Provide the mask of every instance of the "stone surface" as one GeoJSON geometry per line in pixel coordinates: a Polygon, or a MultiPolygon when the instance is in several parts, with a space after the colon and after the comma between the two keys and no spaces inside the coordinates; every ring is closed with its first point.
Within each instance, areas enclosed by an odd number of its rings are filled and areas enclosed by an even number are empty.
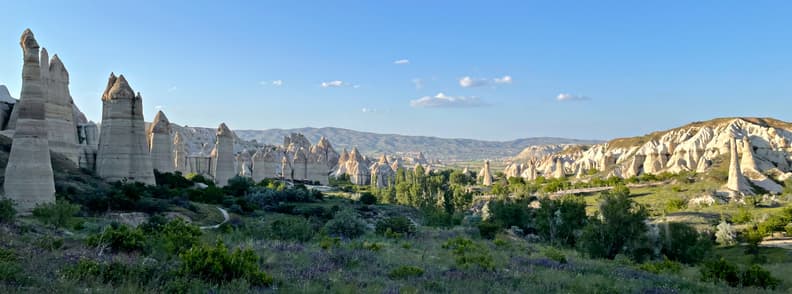
{"type": "Polygon", "coordinates": [[[493,179],[490,168],[490,161],[486,160],[484,164],[484,166],[478,174],[477,177],[477,181],[483,185],[486,186],[491,186],[493,182],[493,179]]]}
{"type": "Polygon", "coordinates": [[[171,135],[172,130],[169,121],[166,116],[162,111],[158,111],[147,132],[148,138],[150,155],[153,168],[160,172],[171,172],[176,171],[174,157],[174,144],[171,135]]]}
{"type": "Polygon", "coordinates": [[[265,146],[255,152],[252,158],[253,168],[253,173],[252,178],[257,182],[269,178],[279,178],[281,171],[281,165],[284,155],[283,151],[274,146],[265,146]]]}
{"type": "Polygon", "coordinates": [[[566,174],[564,167],[564,162],[562,158],[557,158],[556,161],[555,168],[554,166],[552,177],[558,179],[563,178],[567,175],[566,174]]]}
{"type": "Polygon", "coordinates": [[[142,110],[142,98],[140,94],[134,92],[123,75],[117,77],[112,73],[102,97],[103,107],[102,120],[96,164],[96,174],[108,181],[119,181],[123,180],[134,181],[152,185],[155,184],[153,169],[146,138],[146,130],[142,110]]]}
{"type": "MultiPolygon", "coordinates": [[[[45,105],[49,144],[52,151],[60,153],[65,156],[74,163],[78,163],[78,144],[77,125],[75,121],[74,107],[69,90],[69,74],[58,55],[54,55],[49,65],[48,74],[42,75],[46,80],[47,89],[46,93],[47,101],[45,105]]],[[[41,60],[46,60],[46,56],[42,55],[41,60]]]]}
{"type": "Polygon", "coordinates": [[[173,161],[175,170],[180,172],[185,175],[189,173],[187,165],[187,157],[188,155],[180,132],[175,132],[173,140],[173,161]]]}
{"type": "Polygon", "coordinates": [[[234,168],[234,135],[225,123],[221,123],[217,129],[216,134],[217,140],[214,148],[212,151],[212,159],[214,163],[212,167],[212,175],[217,185],[222,186],[227,185],[229,179],[233,177],[237,174],[234,168]]]}
{"type": "Polygon", "coordinates": [[[740,166],[740,161],[738,157],[737,145],[736,140],[733,136],[729,142],[730,158],[730,163],[728,171],[728,179],[727,184],[723,187],[727,190],[741,195],[752,195],[754,194],[748,182],[742,173],[740,166]]]}
{"type": "Polygon", "coordinates": [[[370,167],[371,175],[371,184],[379,188],[382,188],[390,186],[394,182],[395,178],[395,173],[385,155],[383,154],[380,158],[378,162],[374,164],[370,167]]]}
{"type": "Polygon", "coordinates": [[[519,163],[514,162],[510,164],[504,169],[504,174],[508,180],[508,178],[516,177],[520,177],[523,171],[523,165],[519,163]]]}
{"type": "Polygon", "coordinates": [[[5,196],[14,201],[18,212],[25,214],[30,212],[36,205],[55,202],[55,192],[53,171],[50,159],[50,150],[47,135],[46,111],[45,109],[46,99],[43,92],[39,54],[39,47],[32,32],[28,29],[23,33],[20,43],[23,50],[24,60],[22,74],[22,89],[18,106],[16,131],[13,136],[12,145],[5,171],[5,180],[4,184],[5,196]]]}
{"type": "Polygon", "coordinates": [[[371,175],[368,163],[363,157],[360,153],[357,148],[353,148],[353,150],[348,154],[349,158],[346,160],[344,169],[349,176],[352,183],[356,185],[368,185],[371,180],[371,175]]]}

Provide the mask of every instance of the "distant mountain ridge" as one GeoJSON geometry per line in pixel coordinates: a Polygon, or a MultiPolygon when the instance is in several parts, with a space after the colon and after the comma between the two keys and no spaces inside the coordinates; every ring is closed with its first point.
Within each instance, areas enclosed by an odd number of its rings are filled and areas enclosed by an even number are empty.
{"type": "Polygon", "coordinates": [[[344,148],[349,150],[353,147],[357,147],[362,153],[372,155],[384,153],[389,154],[405,154],[423,152],[431,159],[438,159],[446,161],[461,161],[505,158],[512,157],[528,146],[552,144],[597,144],[603,141],[546,137],[526,138],[508,141],[491,141],[468,139],[443,138],[428,136],[416,136],[392,134],[382,134],[330,127],[316,128],[278,129],[256,130],[233,130],[240,139],[251,141],[255,139],[258,143],[267,144],[282,144],[284,136],[295,132],[304,134],[311,142],[317,142],[321,136],[328,138],[338,152],[344,148]]]}

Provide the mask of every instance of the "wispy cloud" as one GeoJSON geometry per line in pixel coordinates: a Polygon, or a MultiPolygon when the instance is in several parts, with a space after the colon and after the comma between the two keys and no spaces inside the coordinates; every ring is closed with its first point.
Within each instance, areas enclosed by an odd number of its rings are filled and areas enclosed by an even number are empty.
{"type": "Polygon", "coordinates": [[[481,79],[473,78],[469,76],[466,76],[459,79],[459,85],[464,88],[476,87],[485,86],[489,84],[489,81],[486,79],[481,79]]]}
{"type": "Polygon", "coordinates": [[[156,105],[154,108],[157,110],[162,110],[164,107],[161,105],[156,105]]]}
{"type": "Polygon", "coordinates": [[[366,113],[373,113],[377,112],[377,109],[369,108],[365,108],[365,107],[361,109],[361,112],[366,113]]]}
{"type": "Polygon", "coordinates": [[[338,80],[334,80],[332,81],[322,82],[321,85],[321,87],[326,88],[332,88],[345,86],[346,84],[345,82],[338,80]]]}
{"type": "Polygon", "coordinates": [[[459,79],[459,85],[464,88],[468,88],[486,86],[496,84],[510,84],[513,82],[513,78],[509,75],[504,75],[503,77],[489,78],[476,78],[468,76],[465,76],[459,79]]]}
{"type": "Polygon", "coordinates": [[[270,85],[276,87],[281,87],[284,83],[284,81],[279,79],[277,80],[271,80],[260,81],[259,84],[263,86],[268,86],[270,85]]]}
{"type": "Polygon", "coordinates": [[[507,75],[504,76],[500,78],[495,78],[494,81],[497,84],[511,84],[512,82],[513,81],[511,76],[507,75]]]}
{"type": "Polygon", "coordinates": [[[413,80],[412,78],[412,83],[413,83],[416,89],[422,89],[424,85],[424,83],[422,79],[418,78],[414,78],[413,80]]]}
{"type": "Polygon", "coordinates": [[[560,93],[556,98],[557,101],[565,102],[580,101],[584,101],[591,100],[591,98],[586,96],[572,94],[566,93],[560,93]]]}
{"type": "Polygon", "coordinates": [[[400,59],[393,62],[393,63],[397,65],[401,65],[408,64],[411,62],[407,59],[400,59]]]}
{"type": "Polygon", "coordinates": [[[174,86],[173,86],[168,89],[167,90],[168,93],[170,93],[174,92],[178,90],[178,87],[174,86]]]}
{"type": "Polygon", "coordinates": [[[474,107],[487,106],[487,104],[482,101],[477,97],[459,96],[448,96],[441,92],[433,96],[426,96],[410,101],[410,106],[417,108],[455,108],[474,107]]]}

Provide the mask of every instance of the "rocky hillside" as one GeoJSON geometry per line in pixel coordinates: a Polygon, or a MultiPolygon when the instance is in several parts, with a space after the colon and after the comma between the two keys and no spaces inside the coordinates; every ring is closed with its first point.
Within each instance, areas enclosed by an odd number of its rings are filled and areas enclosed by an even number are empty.
{"type": "Polygon", "coordinates": [[[584,148],[568,148],[561,152],[544,158],[538,165],[538,171],[550,175],[558,166],[557,159],[561,159],[565,175],[580,174],[592,169],[622,177],[629,177],[647,173],[655,174],[665,172],[673,173],[685,171],[707,172],[716,160],[729,157],[729,140],[735,136],[740,159],[741,170],[754,184],[769,191],[779,190],[780,186],[773,181],[768,179],[768,175],[782,180],[788,178],[792,169],[792,123],[769,118],[720,118],[708,121],[696,122],[674,129],[656,132],[638,137],[622,138],[584,148]]]}
{"type": "Polygon", "coordinates": [[[350,150],[356,145],[362,153],[370,155],[383,153],[392,154],[398,154],[424,152],[429,158],[447,161],[462,161],[505,158],[514,156],[528,146],[554,144],[588,144],[599,143],[598,141],[543,137],[539,138],[528,138],[509,141],[485,141],[469,139],[452,139],[422,136],[412,136],[363,132],[339,128],[319,128],[280,129],[258,130],[235,130],[236,134],[242,139],[267,144],[282,144],[283,137],[294,132],[302,133],[312,142],[317,142],[319,138],[323,136],[329,139],[339,151],[343,148],[350,150]]]}

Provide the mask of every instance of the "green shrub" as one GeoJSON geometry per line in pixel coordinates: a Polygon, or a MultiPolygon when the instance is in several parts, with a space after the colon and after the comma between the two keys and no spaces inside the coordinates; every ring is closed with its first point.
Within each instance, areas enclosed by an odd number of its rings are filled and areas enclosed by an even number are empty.
{"type": "Polygon", "coordinates": [[[542,199],[540,208],[536,210],[536,215],[534,220],[536,229],[539,235],[546,240],[555,245],[568,246],[573,246],[577,243],[576,235],[586,224],[586,205],[581,197],[571,196],[566,196],[558,200],[542,199]]]}
{"type": "Polygon", "coordinates": [[[15,219],[17,211],[15,210],[13,200],[9,199],[0,199],[0,223],[13,223],[15,219]]]}
{"type": "Polygon", "coordinates": [[[141,251],[144,249],[146,238],[141,230],[137,228],[133,229],[127,226],[116,223],[114,223],[110,226],[108,226],[100,233],[91,235],[87,238],[86,243],[91,246],[100,247],[106,246],[115,251],[126,251],[124,252],[141,251]]]}
{"type": "Polygon", "coordinates": [[[163,241],[166,251],[174,254],[178,254],[187,250],[193,246],[199,244],[202,233],[198,227],[187,223],[179,218],[177,218],[164,225],[158,235],[159,238],[163,241]]]}
{"type": "Polygon", "coordinates": [[[223,188],[228,194],[233,195],[239,197],[244,196],[255,183],[251,178],[239,176],[234,176],[228,180],[228,184],[223,187],[223,188]]]}
{"type": "Polygon", "coordinates": [[[64,239],[56,237],[45,235],[35,240],[34,243],[37,247],[50,251],[58,250],[63,247],[64,243],[64,239]]]}
{"type": "Polygon", "coordinates": [[[755,287],[775,289],[779,285],[781,281],[778,279],[773,277],[770,272],[758,265],[754,264],[747,269],[742,272],[740,276],[740,282],[743,287],[755,287]]]}
{"type": "Polygon", "coordinates": [[[500,225],[487,221],[478,224],[477,228],[478,226],[479,233],[482,238],[489,239],[494,239],[498,232],[502,229],[500,225]]]}
{"type": "Polygon", "coordinates": [[[669,212],[673,212],[685,209],[687,206],[687,201],[684,200],[686,199],[678,198],[671,198],[666,204],[666,211],[669,212]]]}
{"type": "Polygon", "coordinates": [[[23,270],[17,261],[7,260],[0,260],[0,285],[4,284],[14,286],[24,286],[30,282],[30,278],[23,270]]]}
{"type": "Polygon", "coordinates": [[[547,247],[543,252],[544,256],[550,259],[563,264],[567,263],[567,259],[563,252],[555,248],[551,247],[547,247]]]}
{"type": "Polygon", "coordinates": [[[675,274],[681,272],[682,266],[679,262],[672,261],[667,258],[663,258],[665,259],[661,261],[648,262],[640,265],[639,268],[645,271],[657,274],[666,273],[671,273],[675,274]]]}
{"type": "Polygon", "coordinates": [[[741,207],[738,211],[732,218],[732,222],[738,224],[744,224],[749,223],[753,220],[753,216],[751,212],[747,209],[745,207],[741,207]]]}
{"type": "Polygon", "coordinates": [[[239,279],[243,279],[252,285],[257,286],[264,286],[272,283],[272,278],[264,272],[260,270],[259,263],[259,258],[252,249],[237,249],[232,252],[219,240],[215,246],[195,246],[180,255],[182,262],[178,272],[182,277],[189,278],[197,278],[211,283],[220,284],[227,283],[239,279]]]}
{"type": "Polygon", "coordinates": [[[319,244],[321,248],[326,250],[340,246],[340,238],[332,237],[324,237],[320,240],[319,244]]]}
{"type": "Polygon", "coordinates": [[[415,233],[416,227],[409,218],[402,216],[392,217],[378,221],[375,228],[376,233],[381,234],[385,234],[394,237],[405,235],[411,235],[415,233]]]}
{"type": "Polygon", "coordinates": [[[315,235],[315,230],[309,221],[302,217],[286,216],[276,218],[276,219],[265,224],[265,233],[268,238],[286,241],[297,241],[304,242],[309,240],[315,235]]]}
{"type": "Polygon", "coordinates": [[[157,270],[155,267],[130,264],[126,264],[119,262],[98,262],[93,260],[82,258],[75,264],[65,267],[62,271],[63,277],[70,280],[116,285],[129,284],[136,284],[141,285],[148,284],[153,278],[157,270]]]}
{"type": "Polygon", "coordinates": [[[486,220],[497,224],[502,228],[508,228],[515,226],[525,229],[528,228],[532,220],[529,202],[526,200],[497,200],[489,203],[489,216],[486,220]]]}
{"type": "Polygon", "coordinates": [[[585,253],[592,257],[613,259],[617,254],[624,253],[629,255],[637,262],[652,254],[646,235],[647,229],[645,221],[649,215],[645,207],[636,203],[629,198],[629,191],[622,187],[619,192],[603,193],[599,213],[590,219],[589,223],[583,230],[578,247],[585,253]]]}
{"type": "Polygon", "coordinates": [[[325,224],[325,229],[329,235],[350,238],[356,238],[366,233],[366,224],[358,217],[354,211],[350,210],[345,210],[336,214],[336,216],[325,224]]]}
{"type": "Polygon", "coordinates": [[[424,270],[418,267],[412,266],[401,266],[394,269],[387,275],[392,279],[405,279],[413,277],[418,277],[423,276],[424,270]]]}
{"type": "Polygon", "coordinates": [[[58,200],[54,203],[39,204],[32,211],[33,216],[43,223],[60,227],[64,227],[68,226],[75,214],[80,211],[80,206],[78,205],[71,204],[64,200],[58,200]]]}
{"type": "Polygon", "coordinates": [[[473,265],[485,270],[493,270],[495,266],[494,261],[492,257],[486,248],[476,243],[469,239],[459,237],[450,240],[441,246],[442,248],[451,250],[453,255],[454,255],[457,266],[464,268],[469,268],[473,265]]]}
{"type": "Polygon", "coordinates": [[[660,230],[661,253],[669,259],[674,261],[678,261],[687,264],[694,264],[698,263],[706,257],[706,254],[710,252],[713,246],[710,236],[699,233],[696,229],[689,225],[684,223],[674,223],[659,224],[660,230]]]}
{"type": "Polygon", "coordinates": [[[701,280],[707,282],[724,282],[733,287],[740,285],[740,275],[736,265],[722,258],[714,260],[711,260],[704,263],[700,270],[701,280]]]}
{"type": "Polygon", "coordinates": [[[358,200],[362,203],[366,205],[372,205],[377,203],[377,199],[375,195],[369,192],[363,192],[358,200]]]}

